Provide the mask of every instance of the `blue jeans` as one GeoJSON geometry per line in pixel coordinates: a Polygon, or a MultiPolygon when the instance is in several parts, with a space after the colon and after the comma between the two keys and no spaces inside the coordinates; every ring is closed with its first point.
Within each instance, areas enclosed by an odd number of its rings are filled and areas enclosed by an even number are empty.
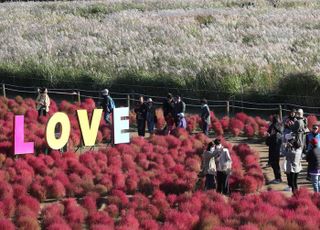
{"type": "Polygon", "coordinates": [[[154,133],[154,129],[155,125],[154,121],[147,121],[147,125],[149,133],[152,134],[154,133]]]}
{"type": "Polygon", "coordinates": [[[203,133],[208,136],[209,132],[209,124],[207,122],[203,121],[202,128],[203,133]]]}
{"type": "Polygon", "coordinates": [[[104,115],[104,119],[106,122],[106,123],[111,125],[112,124],[111,119],[111,113],[105,112],[104,115]]]}
{"type": "Polygon", "coordinates": [[[311,179],[314,190],[314,192],[320,192],[320,175],[312,175],[311,173],[311,179]]]}

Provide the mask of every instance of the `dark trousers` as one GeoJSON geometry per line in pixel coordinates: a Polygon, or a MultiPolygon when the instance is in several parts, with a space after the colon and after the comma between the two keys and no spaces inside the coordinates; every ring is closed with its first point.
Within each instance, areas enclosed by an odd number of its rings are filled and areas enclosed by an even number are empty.
{"type": "Polygon", "coordinates": [[[228,182],[229,174],[226,172],[218,171],[217,174],[217,191],[218,193],[222,193],[226,195],[229,194],[229,186],[228,182]]]}
{"type": "Polygon", "coordinates": [[[215,176],[210,174],[206,174],[205,187],[206,190],[213,189],[217,188],[216,187],[215,176]]]}
{"type": "Polygon", "coordinates": [[[274,161],[270,162],[271,166],[273,170],[275,179],[280,180],[281,180],[281,174],[280,165],[279,163],[280,159],[277,160],[279,161],[274,161]]]}
{"type": "Polygon", "coordinates": [[[202,130],[204,134],[208,136],[209,132],[209,124],[208,123],[203,121],[202,130]]]}
{"type": "Polygon", "coordinates": [[[295,173],[289,172],[291,173],[287,173],[288,186],[292,188],[292,192],[295,192],[298,188],[297,182],[298,176],[299,173],[295,173]]]}
{"type": "Polygon", "coordinates": [[[39,117],[44,116],[48,115],[47,114],[47,111],[44,109],[40,108],[38,111],[38,115],[39,117]]]}
{"type": "Polygon", "coordinates": [[[137,122],[138,134],[139,136],[143,136],[144,138],[145,134],[145,127],[146,121],[143,119],[138,119],[137,122]]]}

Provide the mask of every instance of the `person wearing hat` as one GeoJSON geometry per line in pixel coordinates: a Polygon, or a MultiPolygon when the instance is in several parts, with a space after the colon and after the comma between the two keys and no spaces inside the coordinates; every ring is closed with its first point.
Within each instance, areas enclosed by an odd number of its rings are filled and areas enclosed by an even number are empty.
{"type": "Polygon", "coordinates": [[[154,131],[156,119],[155,108],[153,102],[154,101],[150,98],[148,98],[147,103],[146,114],[146,118],[148,131],[152,136],[154,133],[154,131]]]}
{"type": "MultiPolygon", "coordinates": [[[[307,156],[312,152],[313,148],[313,146],[311,142],[314,139],[318,140],[317,141],[318,146],[320,149],[320,139],[319,128],[318,124],[313,124],[312,129],[312,131],[307,134],[306,137],[306,145],[305,143],[306,149],[306,156],[307,156]]],[[[311,180],[310,174],[309,172],[310,164],[308,164],[307,175],[307,180],[311,180]]]]}
{"type": "Polygon", "coordinates": [[[49,111],[50,101],[50,99],[48,95],[48,91],[47,88],[41,88],[39,89],[38,90],[38,95],[36,99],[36,108],[38,112],[38,115],[39,117],[43,115],[44,116],[46,116],[49,111]]]}
{"type": "Polygon", "coordinates": [[[312,148],[310,152],[308,153],[307,158],[309,171],[313,187],[315,193],[316,192],[320,192],[320,155],[319,140],[315,138],[313,138],[310,142],[311,148],[312,148]]]}
{"type": "Polygon", "coordinates": [[[111,112],[112,114],[114,107],[115,109],[115,105],[114,101],[109,94],[109,90],[107,89],[105,89],[101,91],[103,99],[102,103],[102,107],[104,112],[104,119],[106,122],[106,123],[111,125],[112,124],[111,119],[111,112]]]}

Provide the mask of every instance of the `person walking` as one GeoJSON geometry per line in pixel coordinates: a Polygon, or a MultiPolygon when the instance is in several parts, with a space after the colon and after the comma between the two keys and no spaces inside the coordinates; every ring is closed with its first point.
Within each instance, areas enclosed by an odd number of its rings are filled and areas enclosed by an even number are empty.
{"type": "Polygon", "coordinates": [[[173,129],[174,125],[174,102],[173,97],[171,93],[168,93],[166,100],[163,103],[163,113],[166,123],[166,125],[164,129],[165,134],[170,134],[173,129]]]}
{"type": "Polygon", "coordinates": [[[114,101],[109,94],[109,90],[107,89],[105,89],[101,91],[103,99],[102,103],[102,107],[104,112],[104,119],[107,124],[112,125],[111,116],[112,112],[113,114],[113,109],[115,108],[115,104],[114,101]]]}
{"type": "MultiPolygon", "coordinates": [[[[314,124],[312,127],[312,131],[307,134],[306,137],[306,144],[305,142],[306,150],[306,158],[307,158],[309,154],[313,151],[313,146],[311,142],[314,139],[316,139],[318,144],[317,144],[318,146],[316,147],[320,148],[320,139],[319,128],[318,124],[314,124]]],[[[307,174],[307,178],[305,178],[309,181],[311,180],[310,173],[309,174],[310,169],[310,165],[308,162],[307,174]]]]}
{"type": "Polygon", "coordinates": [[[50,103],[50,99],[48,95],[48,91],[47,88],[41,88],[39,89],[38,90],[38,95],[36,99],[36,108],[38,112],[38,117],[45,116],[46,116],[49,111],[50,103]]]}
{"type": "Polygon", "coordinates": [[[140,137],[144,137],[145,136],[146,120],[147,110],[147,106],[145,102],[144,103],[144,98],[145,97],[141,96],[139,97],[139,101],[134,110],[136,114],[136,118],[137,124],[138,134],[140,137]]]}
{"type": "Polygon", "coordinates": [[[203,133],[208,136],[209,132],[209,127],[211,123],[210,112],[209,106],[207,105],[207,101],[206,99],[202,99],[201,102],[201,113],[202,129],[203,133]]]}
{"type": "Polygon", "coordinates": [[[153,102],[151,98],[148,98],[147,102],[146,113],[146,118],[148,130],[151,136],[152,135],[154,134],[154,130],[156,119],[155,108],[153,104],[153,102]]]}
{"type": "Polygon", "coordinates": [[[186,110],[186,105],[182,100],[180,96],[176,96],[174,106],[174,114],[175,124],[177,128],[180,122],[180,119],[179,114],[183,113],[184,115],[186,110]]]}
{"type": "Polygon", "coordinates": [[[202,171],[201,169],[200,175],[201,177],[205,176],[205,190],[216,189],[216,178],[215,180],[216,172],[216,167],[214,155],[213,153],[214,149],[214,143],[211,141],[208,145],[206,150],[203,152],[202,157],[202,171]]]}
{"type": "Polygon", "coordinates": [[[314,191],[315,192],[320,192],[320,156],[319,139],[315,138],[314,138],[310,141],[310,145],[311,149],[307,156],[307,161],[309,165],[309,171],[311,178],[312,183],[314,191]]]}
{"type": "Polygon", "coordinates": [[[278,115],[274,115],[272,121],[272,122],[268,129],[268,143],[267,143],[269,147],[269,160],[268,162],[271,166],[273,170],[275,179],[274,180],[269,183],[271,184],[278,184],[282,182],[281,176],[280,163],[280,151],[282,140],[282,134],[283,130],[282,125],[280,119],[278,115]]]}
{"type": "Polygon", "coordinates": [[[214,143],[215,145],[214,151],[213,154],[215,159],[217,174],[217,192],[226,195],[228,195],[230,191],[229,190],[229,184],[228,180],[231,173],[232,167],[232,160],[228,149],[223,147],[223,146],[220,139],[215,139],[214,143]]]}

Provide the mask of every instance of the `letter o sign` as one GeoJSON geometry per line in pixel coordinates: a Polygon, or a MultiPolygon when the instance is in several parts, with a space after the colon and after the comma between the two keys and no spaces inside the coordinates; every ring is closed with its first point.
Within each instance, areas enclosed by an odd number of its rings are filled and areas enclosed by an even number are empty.
{"type": "Polygon", "coordinates": [[[69,118],[66,114],[61,112],[57,112],[50,118],[47,124],[46,131],[46,139],[48,144],[51,149],[57,150],[63,148],[68,142],[70,134],[71,127],[69,118]],[[60,123],[62,128],[60,138],[57,139],[56,136],[55,130],[58,123],[60,123]]]}

